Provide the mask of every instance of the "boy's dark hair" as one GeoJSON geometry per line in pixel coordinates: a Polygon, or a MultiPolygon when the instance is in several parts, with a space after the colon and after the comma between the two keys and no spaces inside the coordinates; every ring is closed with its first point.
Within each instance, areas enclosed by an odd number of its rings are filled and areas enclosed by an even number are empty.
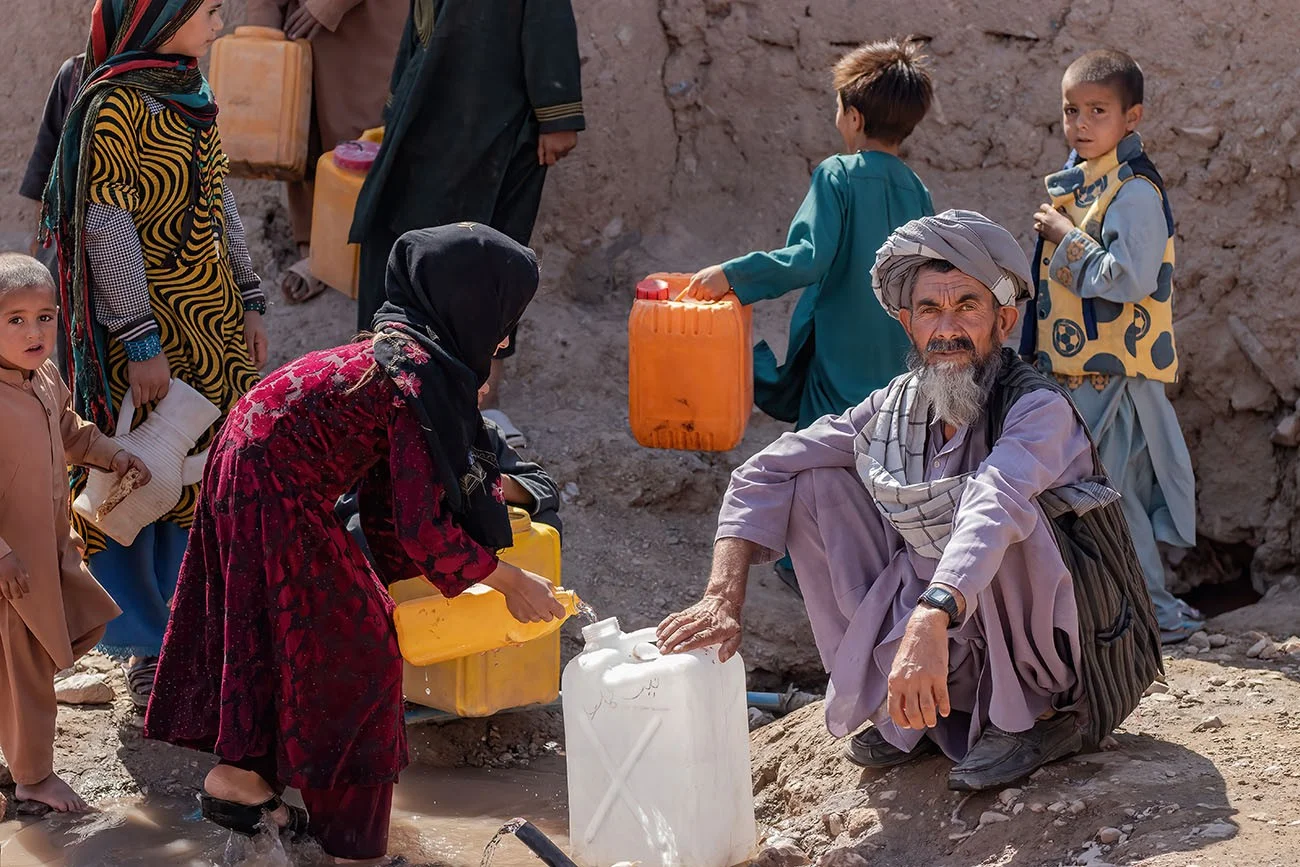
{"type": "Polygon", "coordinates": [[[48,268],[37,260],[25,254],[9,252],[0,254],[0,297],[13,290],[41,287],[48,287],[57,293],[57,287],[48,268]]]}
{"type": "Polygon", "coordinates": [[[933,95],[933,86],[922,44],[910,38],[901,40],[895,39],[865,44],[842,57],[833,68],[833,82],[844,108],[854,108],[863,116],[865,135],[892,144],[898,144],[907,138],[929,110],[933,95]]]}
{"type": "Polygon", "coordinates": [[[1111,49],[1103,49],[1089,52],[1078,58],[1067,68],[1063,80],[1068,83],[1090,83],[1112,87],[1118,92],[1125,111],[1144,102],[1144,76],[1138,63],[1127,53],[1111,49]]]}

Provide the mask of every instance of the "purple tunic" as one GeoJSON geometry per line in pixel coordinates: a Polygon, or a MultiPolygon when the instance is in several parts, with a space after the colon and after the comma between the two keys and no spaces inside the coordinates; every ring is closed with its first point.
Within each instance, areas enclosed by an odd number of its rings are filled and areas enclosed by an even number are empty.
{"type": "Polygon", "coordinates": [[[984,419],[960,430],[945,444],[941,424],[931,425],[926,453],[927,481],[972,472],[957,510],[949,543],[938,561],[919,556],[881,515],[856,473],[853,440],[868,426],[887,393],[883,388],[843,416],[824,418],[805,430],[786,434],[735,471],[721,510],[717,538],[743,538],[764,548],[759,560],[769,560],[789,548],[830,686],[825,708],[830,733],[843,737],[871,719],[894,745],[911,750],[923,733],[895,728],[886,710],[888,673],[916,600],[932,579],[957,587],[968,602],[965,622],[950,631],[949,687],[953,713],[929,733],[951,758],[961,759],[989,722],[1009,732],[1026,731],[1048,708],[1066,709],[1078,702],[1071,660],[1079,658],[1077,615],[1071,580],[1036,498],[1042,491],[1092,475],[1090,443],[1067,400],[1046,389],[1022,396],[1009,411],[1001,437],[990,452],[984,419]]]}

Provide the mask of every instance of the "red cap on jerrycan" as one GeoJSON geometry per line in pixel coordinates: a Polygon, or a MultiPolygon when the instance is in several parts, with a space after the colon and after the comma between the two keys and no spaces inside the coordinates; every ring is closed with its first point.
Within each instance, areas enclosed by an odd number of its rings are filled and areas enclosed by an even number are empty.
{"type": "Polygon", "coordinates": [[[338,144],[334,149],[332,158],[335,165],[341,169],[364,174],[368,172],[376,160],[380,147],[378,143],[366,141],[346,141],[338,144]]]}
{"type": "Polygon", "coordinates": [[[670,295],[668,282],[662,279],[654,278],[645,278],[636,285],[636,300],[664,301],[669,300],[670,295]]]}

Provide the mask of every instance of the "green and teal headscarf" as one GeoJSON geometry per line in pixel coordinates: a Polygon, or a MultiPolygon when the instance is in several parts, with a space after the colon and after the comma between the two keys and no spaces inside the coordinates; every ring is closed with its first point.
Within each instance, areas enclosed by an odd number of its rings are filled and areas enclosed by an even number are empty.
{"type": "MultiPolygon", "coordinates": [[[[215,125],[217,107],[196,58],[158,53],[160,48],[199,10],[205,0],[95,0],[81,84],[69,110],[58,152],[45,190],[41,230],[42,239],[57,239],[59,253],[60,291],[69,348],[67,378],[76,399],[78,411],[104,429],[111,429],[105,336],[94,315],[90,276],[86,265],[83,240],[88,181],[92,163],[89,152],[92,135],[102,104],[113,88],[129,88],[156,99],[180,114],[197,134],[215,125]]],[[[197,164],[191,182],[197,184],[197,164]]]]}

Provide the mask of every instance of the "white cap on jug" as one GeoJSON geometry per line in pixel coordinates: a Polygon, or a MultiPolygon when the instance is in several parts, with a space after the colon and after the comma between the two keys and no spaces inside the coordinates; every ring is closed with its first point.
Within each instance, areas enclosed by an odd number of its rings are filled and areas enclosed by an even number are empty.
{"type": "Polygon", "coordinates": [[[617,618],[608,618],[583,627],[582,632],[584,640],[588,646],[605,644],[608,639],[617,638],[621,633],[619,622],[617,618]]]}

